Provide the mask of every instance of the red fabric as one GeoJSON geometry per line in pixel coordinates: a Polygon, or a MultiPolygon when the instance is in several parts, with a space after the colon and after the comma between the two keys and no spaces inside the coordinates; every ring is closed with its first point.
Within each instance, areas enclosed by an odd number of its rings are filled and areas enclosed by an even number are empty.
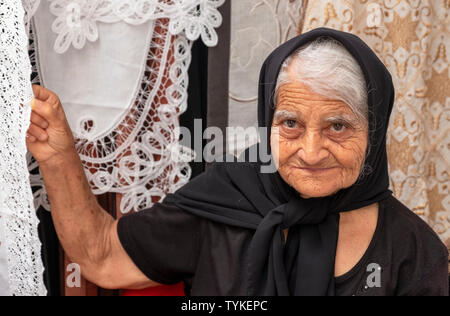
{"type": "Polygon", "coordinates": [[[125,290],[122,294],[122,296],[185,296],[184,289],[184,283],[179,283],[181,284],[173,285],[163,285],[156,287],[146,289],[142,290],[125,290]]]}

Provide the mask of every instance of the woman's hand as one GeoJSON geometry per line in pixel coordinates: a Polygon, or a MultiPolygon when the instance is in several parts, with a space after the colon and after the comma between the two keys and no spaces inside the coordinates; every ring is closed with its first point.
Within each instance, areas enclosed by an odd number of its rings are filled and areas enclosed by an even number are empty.
{"type": "Polygon", "coordinates": [[[68,157],[76,153],[73,136],[66,118],[60,101],[57,95],[47,89],[34,84],[33,89],[35,97],[32,103],[31,123],[27,135],[27,145],[28,149],[39,164],[51,164],[63,161],[68,157]]]}

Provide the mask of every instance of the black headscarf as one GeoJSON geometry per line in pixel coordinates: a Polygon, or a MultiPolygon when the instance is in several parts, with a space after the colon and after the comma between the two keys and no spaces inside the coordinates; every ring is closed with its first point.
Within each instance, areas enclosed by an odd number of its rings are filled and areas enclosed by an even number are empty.
{"type": "Polygon", "coordinates": [[[248,295],[335,295],[334,268],[339,227],[339,212],[355,210],[387,198],[392,192],[387,189],[389,185],[386,150],[386,133],[394,99],[394,89],[391,76],[383,64],[366,44],[355,35],[326,28],[318,28],[292,39],[279,47],[269,56],[262,67],[259,84],[258,118],[260,127],[267,127],[268,138],[274,113],[273,97],[279,72],[284,61],[299,48],[321,36],[328,36],[342,43],[358,62],[362,70],[367,84],[369,115],[369,144],[370,150],[365,162],[373,170],[370,175],[360,178],[354,185],[331,196],[320,198],[304,199],[292,188],[283,181],[278,173],[260,173],[262,162],[251,163],[233,162],[216,163],[203,174],[193,180],[174,194],[166,197],[164,203],[174,204],[186,211],[201,217],[224,224],[255,230],[249,249],[248,270],[248,295]],[[289,235],[285,245],[283,231],[289,227],[289,235]]]}

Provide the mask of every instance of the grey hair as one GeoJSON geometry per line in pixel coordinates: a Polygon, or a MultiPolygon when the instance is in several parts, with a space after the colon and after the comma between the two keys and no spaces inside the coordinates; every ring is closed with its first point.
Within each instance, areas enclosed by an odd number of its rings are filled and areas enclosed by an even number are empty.
{"type": "Polygon", "coordinates": [[[359,64],[341,43],[331,37],[323,36],[303,46],[286,59],[281,68],[275,91],[275,104],[277,104],[278,91],[282,85],[297,81],[305,85],[313,92],[332,99],[339,100],[347,104],[352,111],[366,127],[368,124],[368,95],[365,78],[359,64]],[[288,70],[292,70],[296,77],[292,79],[288,70]]]}
{"type": "MultiPolygon", "coordinates": [[[[368,103],[368,92],[364,75],[360,66],[356,60],[340,42],[328,36],[322,36],[298,49],[291,56],[286,59],[281,68],[276,85],[274,99],[274,103],[276,106],[279,89],[282,85],[294,82],[300,82],[305,85],[313,92],[331,99],[339,100],[347,104],[363,126],[368,127],[369,114],[368,103]],[[288,70],[292,70],[295,75],[293,79],[288,70]]],[[[363,162],[358,180],[372,172],[372,168],[365,163],[370,151],[370,140],[366,152],[363,162]]]]}

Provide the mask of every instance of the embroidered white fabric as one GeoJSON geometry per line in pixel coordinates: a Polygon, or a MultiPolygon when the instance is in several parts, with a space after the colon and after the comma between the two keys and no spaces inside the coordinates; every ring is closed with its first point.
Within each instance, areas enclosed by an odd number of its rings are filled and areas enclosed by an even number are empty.
{"type": "Polygon", "coordinates": [[[25,12],[24,14],[24,18],[26,34],[30,33],[29,32],[30,26],[29,24],[32,16],[33,16],[37,9],[40,3],[40,0],[22,0],[22,4],[25,12]]]}
{"type": "MultiPolygon", "coordinates": [[[[217,9],[226,0],[173,0],[169,1],[149,0],[48,0],[41,3],[34,17],[32,29],[32,50],[35,54],[36,80],[59,95],[76,139],[76,144],[92,189],[95,194],[113,192],[122,194],[120,209],[123,213],[147,208],[187,183],[192,173],[188,163],[194,159],[194,151],[180,145],[178,133],[179,117],[187,108],[188,69],[191,61],[191,41],[201,36],[206,45],[214,46],[218,40],[214,28],[220,26],[222,19],[217,9]]],[[[49,208],[41,177],[33,173],[31,181],[35,189],[35,206],[49,208]]],[[[37,168],[36,164],[30,159],[29,170],[37,168]]]]}
{"type": "Polygon", "coordinates": [[[0,293],[6,295],[45,295],[46,291],[43,281],[43,265],[41,259],[41,245],[37,232],[38,220],[33,205],[26,161],[26,150],[25,138],[30,119],[30,105],[33,95],[30,82],[31,69],[28,54],[28,40],[25,32],[24,19],[24,10],[20,1],[14,0],[0,0],[0,189],[0,293]]]}
{"type": "MultiPolygon", "coordinates": [[[[193,41],[201,37],[207,46],[216,46],[218,39],[215,29],[221,25],[222,19],[218,9],[226,0],[48,0],[50,4],[50,11],[57,17],[52,24],[52,29],[58,36],[54,45],[55,52],[65,53],[71,45],[78,49],[82,49],[87,41],[94,42],[98,40],[98,30],[97,23],[116,23],[122,21],[134,25],[140,25],[152,20],[170,18],[169,31],[173,36],[184,32],[188,40],[193,41]]],[[[23,0],[27,2],[27,7],[31,16],[41,0],[23,0]]]]}

